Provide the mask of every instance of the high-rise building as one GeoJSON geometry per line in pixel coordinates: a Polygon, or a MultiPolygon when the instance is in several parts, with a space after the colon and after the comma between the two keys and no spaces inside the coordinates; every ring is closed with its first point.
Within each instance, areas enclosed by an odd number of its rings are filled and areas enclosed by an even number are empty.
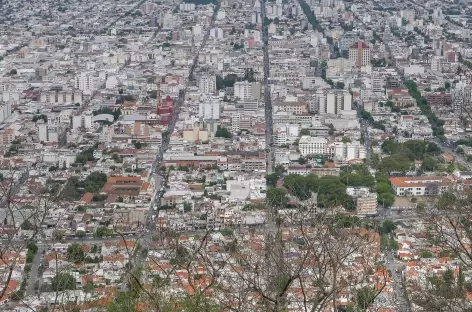
{"type": "Polygon", "coordinates": [[[441,70],[441,57],[439,56],[433,56],[431,60],[431,70],[433,71],[440,72],[441,70]]]}
{"type": "Polygon", "coordinates": [[[352,96],[348,91],[344,90],[336,90],[330,89],[326,90],[318,89],[313,98],[309,103],[309,109],[310,113],[327,114],[339,114],[343,111],[347,111],[352,110],[352,96]]]}
{"type": "Polygon", "coordinates": [[[209,94],[215,92],[216,90],[216,76],[214,75],[206,75],[201,77],[200,76],[198,85],[201,92],[205,94],[209,94]]]}
{"type": "Polygon", "coordinates": [[[334,149],[334,156],[336,160],[341,161],[348,161],[356,159],[362,159],[366,158],[366,153],[365,148],[359,141],[350,142],[346,143],[342,142],[336,142],[334,149]]]}
{"type": "Polygon", "coordinates": [[[369,46],[364,42],[363,41],[359,41],[350,46],[349,51],[349,57],[350,61],[358,67],[371,65],[370,64],[371,58],[369,46]]]}
{"type": "MultiPolygon", "coordinates": [[[[253,92],[253,83],[247,81],[244,81],[240,82],[236,82],[234,85],[234,96],[240,100],[245,101],[254,99],[253,92]]],[[[259,87],[260,88],[260,84],[257,84],[259,87]]]]}
{"type": "Polygon", "coordinates": [[[100,78],[96,76],[94,72],[83,72],[77,75],[76,74],[75,83],[75,88],[76,88],[82,91],[86,94],[90,94],[94,91],[100,88],[100,78]]]}
{"type": "Polygon", "coordinates": [[[461,115],[465,113],[472,113],[472,91],[471,86],[462,81],[456,83],[455,87],[452,91],[452,107],[455,114],[461,115]]]}
{"type": "Polygon", "coordinates": [[[209,97],[199,104],[199,117],[205,119],[203,120],[209,119],[218,120],[220,117],[220,104],[218,99],[209,97]]]}

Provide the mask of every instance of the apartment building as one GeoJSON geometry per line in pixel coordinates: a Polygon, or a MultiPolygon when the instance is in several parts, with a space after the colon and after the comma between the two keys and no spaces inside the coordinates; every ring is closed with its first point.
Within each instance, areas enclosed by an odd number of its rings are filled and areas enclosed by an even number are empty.
{"type": "Polygon", "coordinates": [[[364,195],[357,198],[357,215],[360,216],[369,216],[376,215],[377,213],[377,194],[373,193],[373,194],[369,193],[364,195]]]}
{"type": "Polygon", "coordinates": [[[215,92],[216,90],[216,76],[214,75],[204,75],[199,78],[198,85],[200,91],[205,94],[209,94],[215,92]]]}
{"type": "Polygon", "coordinates": [[[349,60],[357,67],[367,66],[370,65],[371,57],[370,48],[366,43],[362,41],[359,41],[350,46],[349,51],[349,60]]]}
{"type": "Polygon", "coordinates": [[[365,148],[358,140],[353,142],[346,143],[340,142],[334,142],[334,156],[337,161],[348,161],[356,159],[366,159],[366,153],[365,148]]]}
{"type": "Polygon", "coordinates": [[[328,114],[339,114],[343,111],[348,111],[352,110],[352,96],[349,91],[345,90],[323,89],[318,89],[309,103],[309,113],[328,114]]]}
{"type": "Polygon", "coordinates": [[[205,100],[204,101],[199,103],[199,112],[198,116],[203,119],[206,120],[208,119],[217,120],[220,118],[220,103],[218,99],[216,98],[210,98],[210,97],[205,100]]]}

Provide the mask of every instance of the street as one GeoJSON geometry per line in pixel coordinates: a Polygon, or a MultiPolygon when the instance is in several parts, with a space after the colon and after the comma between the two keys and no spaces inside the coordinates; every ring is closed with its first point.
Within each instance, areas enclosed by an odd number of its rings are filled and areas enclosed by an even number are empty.
{"type": "Polygon", "coordinates": [[[404,288],[404,284],[402,282],[401,264],[394,258],[394,251],[389,250],[385,252],[386,267],[391,273],[392,278],[394,283],[393,285],[394,293],[394,300],[398,307],[400,312],[409,312],[410,310],[409,303],[406,297],[406,293],[404,288]]]}
{"type": "Polygon", "coordinates": [[[31,270],[29,274],[26,293],[28,296],[33,295],[34,295],[35,290],[34,288],[36,283],[40,277],[38,276],[39,268],[41,264],[42,255],[45,250],[47,249],[46,246],[42,245],[43,246],[39,246],[34,258],[33,263],[31,263],[31,270]]]}

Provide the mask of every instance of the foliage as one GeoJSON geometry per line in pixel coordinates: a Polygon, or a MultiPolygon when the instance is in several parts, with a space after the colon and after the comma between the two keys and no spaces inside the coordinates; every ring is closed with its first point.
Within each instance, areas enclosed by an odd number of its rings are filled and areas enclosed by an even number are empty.
{"type": "Polygon", "coordinates": [[[442,124],[445,122],[441,120],[431,111],[431,107],[428,104],[427,99],[421,95],[420,91],[417,89],[416,82],[412,80],[409,80],[404,83],[408,90],[410,95],[416,100],[418,106],[421,110],[422,114],[426,116],[431,124],[432,129],[435,136],[444,136],[444,130],[442,124]]]}
{"type": "Polygon", "coordinates": [[[38,115],[34,115],[32,119],[33,122],[35,122],[39,120],[43,120],[45,124],[46,123],[48,122],[48,119],[46,115],[42,114],[38,115]]]}
{"type": "Polygon", "coordinates": [[[287,192],[285,189],[277,188],[269,188],[267,191],[266,198],[268,205],[271,207],[281,208],[286,207],[287,203],[288,203],[287,192]]]}
{"type": "Polygon", "coordinates": [[[85,257],[85,253],[82,248],[80,244],[76,243],[69,245],[68,249],[67,247],[67,252],[66,257],[67,255],[67,260],[70,262],[76,263],[80,263],[84,261],[85,257]]]}
{"type": "Polygon", "coordinates": [[[101,114],[106,114],[113,115],[114,119],[114,121],[116,121],[122,113],[120,108],[113,110],[111,108],[105,107],[97,110],[95,110],[92,112],[94,116],[101,114]]]}
{"type": "Polygon", "coordinates": [[[380,233],[383,234],[389,234],[393,232],[395,230],[396,226],[394,222],[390,219],[387,219],[383,221],[381,226],[379,229],[380,233]]]}
{"type": "Polygon", "coordinates": [[[217,128],[216,134],[215,132],[215,137],[230,138],[232,137],[231,133],[226,128],[219,126],[217,128]]]}
{"type": "Polygon", "coordinates": [[[94,234],[95,237],[103,237],[108,236],[112,234],[110,230],[106,227],[102,227],[97,227],[94,234]]]}
{"type": "Polygon", "coordinates": [[[291,174],[284,177],[284,185],[290,194],[301,200],[308,200],[311,196],[312,192],[319,194],[317,198],[319,206],[324,207],[333,207],[341,205],[346,207],[352,203],[352,198],[346,194],[346,185],[342,182],[340,177],[328,176],[319,177],[313,174],[306,176],[291,174]]]}
{"type": "Polygon", "coordinates": [[[99,172],[93,172],[88,175],[86,179],[82,181],[74,176],[69,178],[67,182],[61,195],[64,200],[76,200],[80,199],[85,192],[96,193],[100,191],[107,182],[107,178],[106,174],[99,172]]]}
{"type": "Polygon", "coordinates": [[[307,18],[308,22],[312,25],[313,29],[319,31],[319,32],[323,32],[324,30],[320,23],[318,21],[310,6],[307,2],[303,0],[299,0],[299,4],[307,18]]]}
{"type": "Polygon", "coordinates": [[[88,148],[82,151],[76,156],[75,163],[79,163],[83,165],[84,165],[89,161],[93,161],[97,160],[93,157],[93,153],[94,151],[98,146],[99,145],[95,145],[93,146],[88,148]]]}
{"type": "Polygon", "coordinates": [[[60,273],[58,274],[52,278],[51,287],[52,285],[52,290],[57,291],[71,290],[75,290],[76,288],[76,282],[75,278],[71,275],[67,273],[60,273]]]}
{"type": "Polygon", "coordinates": [[[365,286],[357,290],[356,299],[358,307],[363,311],[367,309],[373,302],[376,296],[377,291],[371,287],[365,286]]]}

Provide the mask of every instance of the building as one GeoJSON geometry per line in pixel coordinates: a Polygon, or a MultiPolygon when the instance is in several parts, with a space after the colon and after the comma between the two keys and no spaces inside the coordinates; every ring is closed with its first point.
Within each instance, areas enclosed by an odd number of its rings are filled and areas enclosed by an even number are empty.
{"type": "Polygon", "coordinates": [[[204,119],[205,120],[209,119],[218,120],[220,117],[220,103],[218,99],[219,98],[214,98],[208,97],[207,99],[200,103],[199,104],[199,117],[204,119]]]}
{"type": "Polygon", "coordinates": [[[346,33],[345,33],[340,37],[339,46],[340,51],[349,51],[349,48],[359,40],[359,37],[357,33],[355,32],[348,32],[346,33]]]}
{"type": "Polygon", "coordinates": [[[77,116],[73,116],[72,119],[72,125],[73,129],[82,128],[87,129],[91,129],[93,126],[93,116],[91,115],[79,115],[77,116]]]}
{"type": "Polygon", "coordinates": [[[350,46],[349,51],[349,59],[355,66],[359,67],[366,66],[370,65],[371,59],[370,49],[368,45],[364,42],[363,41],[359,41],[350,46]]]}
{"type": "Polygon", "coordinates": [[[346,143],[342,142],[336,142],[334,145],[334,154],[335,160],[340,161],[348,161],[356,159],[366,159],[366,153],[365,148],[359,141],[350,142],[346,143]]]}
{"type": "Polygon", "coordinates": [[[389,179],[392,185],[392,188],[396,196],[420,196],[437,195],[441,193],[447,186],[444,180],[444,177],[436,176],[422,176],[420,177],[394,177],[389,179]]]}
{"type": "Polygon", "coordinates": [[[241,82],[236,82],[234,85],[234,96],[240,100],[244,101],[258,99],[261,97],[261,84],[257,82],[239,81],[241,82]]]}
{"type": "Polygon", "coordinates": [[[450,106],[452,102],[452,99],[451,94],[444,92],[435,92],[427,95],[428,104],[431,106],[437,106],[441,107],[450,106]]]}
{"type": "Polygon", "coordinates": [[[162,125],[168,125],[172,119],[174,112],[174,108],[173,99],[169,96],[168,96],[163,100],[162,100],[161,104],[157,109],[157,115],[158,115],[160,119],[159,123],[162,125]]]}
{"type": "Polygon", "coordinates": [[[472,91],[471,86],[460,80],[455,86],[451,93],[452,97],[452,107],[455,113],[461,115],[470,111],[472,104],[472,91]]]}
{"type": "Polygon", "coordinates": [[[57,125],[45,124],[46,123],[41,123],[37,125],[38,129],[38,138],[40,142],[55,143],[59,142],[59,138],[61,135],[61,127],[57,125]]]}
{"type": "Polygon", "coordinates": [[[90,94],[94,91],[99,89],[102,82],[102,81],[99,77],[95,76],[95,73],[90,71],[91,72],[83,72],[77,75],[76,74],[75,83],[75,88],[76,88],[82,91],[86,94],[90,94]]]}
{"type": "Polygon", "coordinates": [[[369,193],[357,198],[357,215],[360,216],[369,216],[376,215],[377,213],[377,194],[373,193],[373,194],[369,193]]]}
{"type": "Polygon", "coordinates": [[[339,114],[343,111],[348,111],[352,110],[352,96],[349,91],[345,90],[324,89],[326,90],[319,89],[315,94],[312,99],[309,103],[309,113],[328,114],[339,114]]]}
{"type": "Polygon", "coordinates": [[[12,141],[16,139],[15,131],[11,129],[7,129],[0,132],[0,144],[4,145],[3,146],[11,144],[12,141]]]}
{"type": "Polygon", "coordinates": [[[183,139],[186,141],[190,142],[194,142],[198,141],[203,142],[208,141],[209,137],[208,135],[208,131],[205,129],[198,128],[194,128],[192,129],[187,129],[183,130],[183,139]]]}
{"type": "Polygon", "coordinates": [[[306,136],[302,136],[299,141],[299,148],[301,155],[305,156],[310,155],[322,155],[326,154],[327,150],[327,141],[325,138],[306,136]]]}
{"type": "Polygon", "coordinates": [[[206,75],[200,77],[198,83],[199,89],[202,93],[207,94],[208,94],[212,93],[216,91],[216,76],[214,75],[206,75]]]}
{"type": "Polygon", "coordinates": [[[1,123],[5,120],[11,115],[12,111],[11,103],[0,104],[0,123],[1,123]]]}
{"type": "Polygon", "coordinates": [[[82,90],[57,90],[41,91],[39,99],[41,103],[60,104],[74,104],[78,103],[82,105],[83,101],[82,90]]]}

